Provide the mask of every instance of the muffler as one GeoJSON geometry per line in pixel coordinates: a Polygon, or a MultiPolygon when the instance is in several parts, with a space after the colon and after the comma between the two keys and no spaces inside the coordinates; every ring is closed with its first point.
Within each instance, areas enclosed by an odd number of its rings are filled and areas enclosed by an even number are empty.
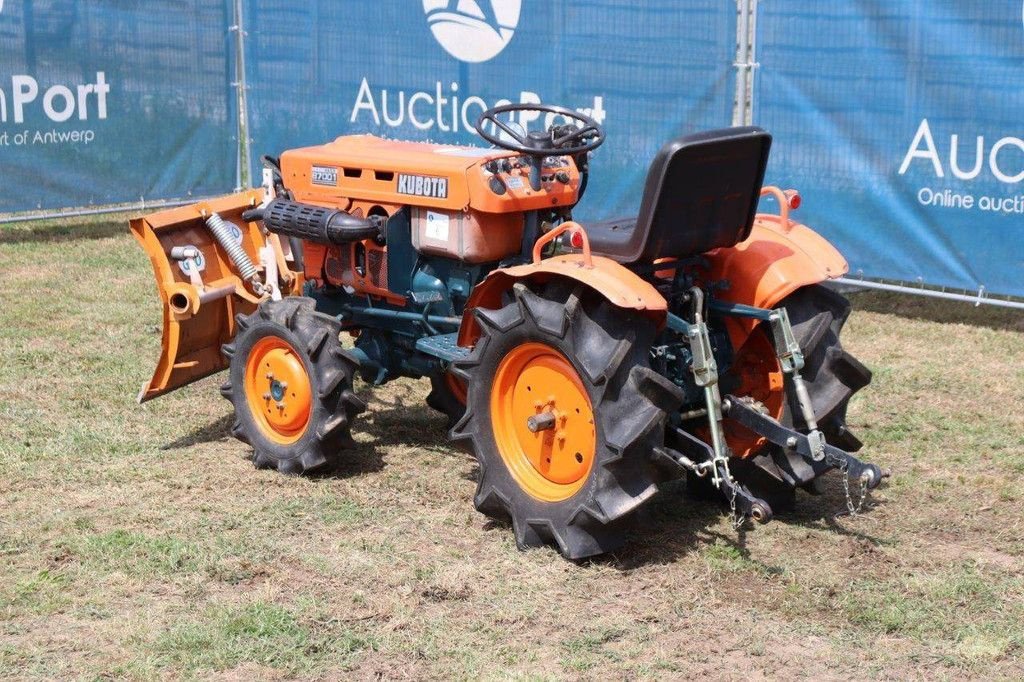
{"type": "Polygon", "coordinates": [[[379,216],[359,217],[337,209],[330,209],[280,198],[275,198],[266,207],[249,210],[242,215],[245,220],[262,220],[267,230],[277,234],[322,244],[340,244],[372,238],[376,239],[382,236],[386,218],[379,216]]]}

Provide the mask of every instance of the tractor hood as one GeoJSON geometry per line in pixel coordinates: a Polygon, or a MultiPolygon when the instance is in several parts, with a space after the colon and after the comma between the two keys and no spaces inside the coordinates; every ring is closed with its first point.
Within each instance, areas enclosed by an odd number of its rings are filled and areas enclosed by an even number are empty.
{"type": "Polygon", "coordinates": [[[490,213],[507,213],[575,204],[578,199],[579,173],[570,157],[549,157],[545,162],[545,181],[540,191],[531,191],[528,180],[529,166],[517,153],[504,150],[384,139],[370,135],[340,136],[330,143],[286,151],[281,155],[281,169],[284,183],[298,200],[348,210],[353,202],[395,207],[409,205],[453,211],[473,209],[490,213]]]}

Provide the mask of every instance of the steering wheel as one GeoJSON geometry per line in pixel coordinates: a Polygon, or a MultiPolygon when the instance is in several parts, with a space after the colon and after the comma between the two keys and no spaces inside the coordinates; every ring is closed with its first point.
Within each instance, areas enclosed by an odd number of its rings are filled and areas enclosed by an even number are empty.
{"type": "Polygon", "coordinates": [[[564,107],[544,104],[517,104],[513,103],[488,109],[482,113],[476,123],[476,130],[481,137],[498,147],[533,157],[560,156],[564,155],[573,156],[592,151],[605,142],[605,132],[597,122],[588,116],[564,107]],[[566,125],[552,126],[545,131],[536,131],[525,133],[516,130],[497,117],[502,114],[524,111],[558,115],[568,120],[566,125]],[[509,140],[485,129],[484,123],[491,123],[509,136],[509,140]]]}

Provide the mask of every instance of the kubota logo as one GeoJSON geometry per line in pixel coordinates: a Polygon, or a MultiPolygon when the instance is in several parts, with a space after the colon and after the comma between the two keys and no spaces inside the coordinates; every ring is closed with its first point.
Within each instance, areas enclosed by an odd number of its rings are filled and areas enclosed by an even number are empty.
{"type": "Polygon", "coordinates": [[[464,62],[478,63],[493,59],[509,44],[519,23],[522,0],[423,0],[424,11],[433,35],[444,49],[452,56],[464,62]],[[449,7],[455,2],[454,10],[449,7]]]}

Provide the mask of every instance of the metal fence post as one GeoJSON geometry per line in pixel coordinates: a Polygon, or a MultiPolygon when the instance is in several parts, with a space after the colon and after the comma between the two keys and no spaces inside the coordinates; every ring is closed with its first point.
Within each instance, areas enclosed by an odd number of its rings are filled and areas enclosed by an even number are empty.
{"type": "Polygon", "coordinates": [[[750,0],[736,0],[737,11],[736,32],[736,51],[733,65],[736,70],[735,79],[736,79],[732,122],[733,126],[743,126],[746,117],[747,95],[746,77],[747,71],[744,65],[747,61],[749,43],[748,36],[748,23],[749,15],[747,8],[750,0]]]}
{"type": "Polygon", "coordinates": [[[245,39],[247,34],[244,28],[244,13],[242,0],[234,0],[234,25],[232,29],[236,35],[235,46],[235,54],[236,74],[235,83],[237,91],[238,122],[239,132],[238,137],[236,189],[240,189],[251,184],[251,153],[249,133],[248,102],[248,90],[245,60],[245,39]]]}
{"type": "Polygon", "coordinates": [[[750,14],[748,22],[748,31],[749,41],[747,79],[747,125],[752,125],[754,118],[754,110],[756,102],[755,91],[755,84],[757,69],[761,66],[757,60],[757,17],[759,0],[749,0],[750,8],[750,14]]]}
{"type": "Polygon", "coordinates": [[[753,92],[754,70],[758,65],[756,61],[756,26],[757,0],[736,0],[737,8],[736,53],[733,65],[736,70],[736,85],[734,99],[733,126],[751,125],[753,117],[753,92]]]}

